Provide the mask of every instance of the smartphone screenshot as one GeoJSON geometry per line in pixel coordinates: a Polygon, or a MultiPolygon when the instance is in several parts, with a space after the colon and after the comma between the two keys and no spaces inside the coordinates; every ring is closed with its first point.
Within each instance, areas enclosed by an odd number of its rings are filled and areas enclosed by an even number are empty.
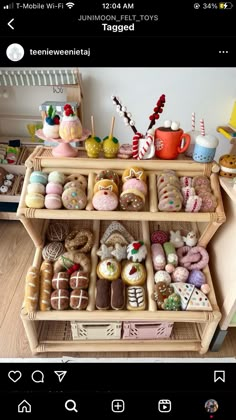
{"type": "Polygon", "coordinates": [[[132,1],[90,2],[74,0],[73,2],[34,1],[0,2],[0,251],[0,393],[8,415],[14,418],[32,418],[36,416],[59,416],[66,419],[97,416],[104,418],[130,418],[141,415],[152,419],[231,420],[235,419],[236,295],[235,277],[236,217],[236,64],[235,2],[142,2],[132,1]]]}

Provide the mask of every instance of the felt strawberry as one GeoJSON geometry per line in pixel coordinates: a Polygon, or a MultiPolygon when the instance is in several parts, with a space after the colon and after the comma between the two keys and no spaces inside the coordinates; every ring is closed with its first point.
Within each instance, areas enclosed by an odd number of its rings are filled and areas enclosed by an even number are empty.
{"type": "Polygon", "coordinates": [[[70,275],[75,271],[79,270],[80,266],[80,264],[74,264],[72,267],[67,270],[67,273],[70,275]]]}

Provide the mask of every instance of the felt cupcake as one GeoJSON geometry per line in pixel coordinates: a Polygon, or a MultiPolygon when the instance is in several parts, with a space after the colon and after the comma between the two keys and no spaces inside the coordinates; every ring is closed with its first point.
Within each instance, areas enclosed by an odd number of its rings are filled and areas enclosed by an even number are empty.
{"type": "Polygon", "coordinates": [[[59,129],[59,134],[62,140],[66,143],[71,141],[74,139],[78,139],[82,137],[82,126],[80,121],[78,117],[72,108],[71,105],[67,104],[64,107],[63,117],[62,118],[59,129]]]}
{"type": "Polygon", "coordinates": [[[48,138],[52,138],[56,139],[59,138],[59,130],[60,118],[56,113],[56,109],[51,105],[50,105],[46,115],[46,117],[43,124],[43,134],[48,138]]]}

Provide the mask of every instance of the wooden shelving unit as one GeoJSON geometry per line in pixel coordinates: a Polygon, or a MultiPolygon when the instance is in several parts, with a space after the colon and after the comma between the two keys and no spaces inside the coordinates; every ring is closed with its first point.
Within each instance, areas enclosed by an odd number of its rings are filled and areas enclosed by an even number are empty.
{"type": "Polygon", "coordinates": [[[78,228],[92,226],[94,234],[94,245],[91,253],[92,267],[89,289],[89,303],[86,311],[80,311],[68,310],[27,313],[23,307],[21,316],[31,349],[33,353],[56,351],[143,351],[168,350],[179,351],[183,350],[196,351],[203,354],[207,351],[221,317],[221,313],[217,303],[210,271],[208,266],[204,271],[210,288],[209,300],[212,306],[212,311],[179,311],[175,312],[157,310],[156,305],[152,298],[154,275],[150,250],[150,235],[153,230],[158,228],[195,230],[200,237],[200,243],[206,246],[221,225],[225,221],[225,217],[217,174],[211,172],[215,164],[200,164],[188,159],[184,160],[166,161],[156,159],[149,161],[139,161],[138,165],[145,169],[148,179],[149,195],[145,212],[127,212],[123,211],[99,212],[91,209],[91,197],[95,175],[99,170],[106,168],[116,170],[120,175],[124,169],[133,165],[137,166],[137,161],[113,159],[90,159],[85,156],[82,149],[79,158],[52,158],[50,148],[38,147],[26,162],[27,170],[20,202],[18,209],[18,215],[35,244],[36,250],[33,265],[39,268],[42,260],[42,249],[45,242],[45,234],[49,220],[66,220],[78,228]],[[146,287],[147,299],[147,309],[143,311],[99,311],[95,309],[96,270],[98,259],[96,252],[99,246],[100,235],[112,220],[120,220],[136,239],[143,239],[149,251],[146,261],[147,279],[146,287]],[[90,209],[81,211],[59,210],[43,210],[28,209],[25,205],[25,196],[31,170],[41,170],[47,173],[53,170],[57,170],[65,174],[80,173],[88,176],[88,204],[90,209]],[[193,176],[203,174],[210,176],[213,190],[217,198],[218,204],[216,212],[207,214],[167,213],[158,211],[157,205],[156,178],[158,172],[166,168],[175,170],[179,176],[184,175],[193,176]],[[70,323],[74,321],[81,322],[107,322],[127,320],[156,321],[174,323],[170,338],[151,340],[73,340],[70,323]]]}

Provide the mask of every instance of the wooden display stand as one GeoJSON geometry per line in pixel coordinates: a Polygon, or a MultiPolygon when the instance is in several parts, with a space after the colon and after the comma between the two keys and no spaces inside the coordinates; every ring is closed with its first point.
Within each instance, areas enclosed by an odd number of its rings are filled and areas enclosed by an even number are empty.
{"type": "Polygon", "coordinates": [[[45,235],[49,220],[53,219],[70,220],[71,226],[90,227],[93,220],[94,245],[91,252],[92,268],[89,289],[89,302],[87,310],[81,311],[68,310],[64,311],[53,310],[45,312],[26,313],[23,307],[21,315],[30,346],[33,353],[53,351],[167,351],[196,351],[203,354],[207,351],[220,319],[221,315],[216,299],[210,272],[208,266],[204,271],[210,290],[209,299],[212,306],[212,311],[169,311],[157,310],[156,304],[152,297],[154,281],[154,274],[151,257],[151,250],[150,236],[153,231],[159,228],[167,229],[194,230],[200,238],[199,242],[203,247],[207,245],[217,230],[225,220],[225,216],[217,174],[212,172],[213,164],[199,164],[189,159],[183,160],[164,161],[156,159],[139,161],[112,159],[90,159],[85,156],[85,152],[81,149],[79,158],[52,158],[50,148],[38,147],[26,162],[27,170],[21,198],[18,209],[18,215],[32,239],[36,247],[36,251],[33,265],[39,268],[42,260],[42,249],[44,245],[45,235]],[[101,311],[95,309],[96,270],[98,259],[96,254],[101,236],[112,220],[120,220],[136,239],[144,241],[149,251],[146,261],[147,278],[146,287],[147,303],[146,310],[140,311],[115,310],[101,311]],[[47,173],[57,170],[65,174],[80,173],[88,176],[88,200],[87,209],[81,211],[77,210],[66,210],[28,209],[25,204],[25,197],[30,175],[33,170],[41,170],[47,173]],[[92,194],[96,173],[105,168],[114,170],[121,175],[124,169],[133,165],[139,166],[146,170],[149,193],[145,209],[141,212],[127,212],[119,210],[102,212],[94,210],[92,206],[92,194]],[[179,176],[208,175],[211,180],[211,186],[218,203],[215,213],[170,213],[158,211],[158,203],[156,185],[156,177],[159,171],[167,168],[174,169],[179,176]],[[169,338],[150,340],[131,339],[127,340],[120,339],[80,340],[73,340],[70,322],[118,322],[132,321],[166,322],[173,323],[173,329],[169,338]]]}

